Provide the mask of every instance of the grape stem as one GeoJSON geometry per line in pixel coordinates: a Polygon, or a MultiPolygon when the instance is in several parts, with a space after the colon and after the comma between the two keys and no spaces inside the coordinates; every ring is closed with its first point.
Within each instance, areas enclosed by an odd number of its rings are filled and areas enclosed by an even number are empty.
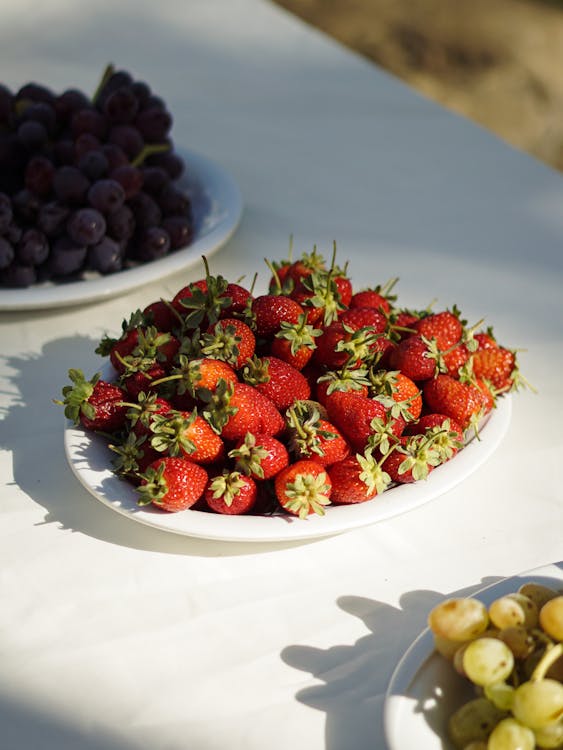
{"type": "Polygon", "coordinates": [[[110,63],[106,67],[104,71],[96,89],[92,97],[92,102],[95,104],[101,92],[109,79],[115,71],[114,65],[110,63]]]}
{"type": "Polygon", "coordinates": [[[563,643],[559,643],[555,645],[548,646],[542,657],[533,671],[531,677],[531,681],[537,681],[543,679],[549,669],[563,653],[563,643]]]}

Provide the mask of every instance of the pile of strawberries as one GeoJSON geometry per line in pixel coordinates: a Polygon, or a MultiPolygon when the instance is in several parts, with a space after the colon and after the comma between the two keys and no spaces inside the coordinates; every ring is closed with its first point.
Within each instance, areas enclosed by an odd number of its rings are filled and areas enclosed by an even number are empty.
{"type": "Polygon", "coordinates": [[[335,266],[335,251],[329,266],[316,249],[299,259],[267,264],[271,275],[267,293],[255,296],[252,289],[211,274],[204,258],[205,277],[179,290],[172,300],[156,300],[123,322],[120,338],[103,338],[96,351],[110,360],[116,375],[109,382],[97,374],[88,381],[80,370],[68,371],[72,384],[62,388],[66,416],[84,428],[107,436],[115,473],[136,486],[140,504],[152,503],[165,511],[197,510],[227,514],[289,513],[304,519],[311,513],[324,514],[326,506],[366,502],[397,484],[423,480],[437,467],[455,456],[500,396],[522,385],[514,352],[498,344],[491,331],[467,326],[458,309],[411,311],[398,306],[392,292],[395,280],[379,287],[354,291],[346,269],[335,266]]]}

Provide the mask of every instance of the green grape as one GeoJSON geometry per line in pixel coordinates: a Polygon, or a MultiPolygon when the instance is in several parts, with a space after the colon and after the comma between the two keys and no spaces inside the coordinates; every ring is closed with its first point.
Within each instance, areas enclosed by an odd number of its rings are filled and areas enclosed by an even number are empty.
{"type": "Polygon", "coordinates": [[[484,686],[504,681],[508,678],[514,666],[514,658],[512,652],[504,642],[498,639],[485,637],[476,639],[466,646],[463,656],[463,669],[468,678],[477,685],[484,686]]]}
{"type": "Polygon", "coordinates": [[[487,750],[487,742],[483,740],[476,740],[478,741],[473,741],[466,745],[462,750],[487,750]]]}
{"type": "Polygon", "coordinates": [[[516,592],[524,595],[533,600],[539,610],[549,600],[557,596],[558,592],[551,588],[537,583],[532,582],[523,584],[516,592]]]}
{"type": "Polygon", "coordinates": [[[528,628],[535,627],[538,621],[538,612],[537,607],[531,598],[519,593],[512,593],[501,597],[492,602],[488,610],[489,617],[494,625],[500,629],[516,626],[523,626],[528,628]]]}
{"type": "Polygon", "coordinates": [[[498,632],[498,638],[504,642],[510,649],[516,659],[525,659],[533,653],[536,644],[534,638],[524,626],[512,626],[503,629],[498,632]]]}
{"type": "Polygon", "coordinates": [[[497,708],[507,711],[511,709],[515,688],[503,682],[489,684],[484,687],[484,694],[497,708]]]}
{"type": "Polygon", "coordinates": [[[542,628],[552,639],[559,641],[563,641],[563,595],[553,598],[544,604],[540,611],[539,617],[539,621],[542,628]]]}
{"type": "Polygon", "coordinates": [[[563,684],[553,679],[537,679],[528,681],[522,684],[515,690],[512,707],[512,712],[517,720],[534,730],[539,730],[560,720],[563,715],[563,684]]]}
{"type": "Polygon", "coordinates": [[[474,598],[457,598],[446,600],[434,607],[430,613],[428,620],[429,627],[434,634],[451,641],[461,642],[473,639],[482,633],[488,626],[489,622],[486,606],[474,598]]]}
{"type": "Polygon", "coordinates": [[[464,749],[470,742],[485,741],[492,730],[502,718],[506,717],[506,712],[501,711],[490,701],[482,696],[469,701],[460,707],[450,718],[448,725],[448,734],[456,748],[464,749]]]}
{"type": "Polygon", "coordinates": [[[563,747],[563,721],[559,721],[534,732],[537,746],[547,749],[555,749],[563,747]]]}
{"type": "Polygon", "coordinates": [[[460,647],[460,641],[453,641],[433,633],[434,646],[435,650],[444,657],[449,660],[453,659],[455,654],[460,647]]]}
{"type": "Polygon", "coordinates": [[[487,750],[534,750],[535,746],[535,738],[534,734],[528,727],[524,726],[514,719],[509,717],[501,720],[493,730],[488,740],[487,750]]]}

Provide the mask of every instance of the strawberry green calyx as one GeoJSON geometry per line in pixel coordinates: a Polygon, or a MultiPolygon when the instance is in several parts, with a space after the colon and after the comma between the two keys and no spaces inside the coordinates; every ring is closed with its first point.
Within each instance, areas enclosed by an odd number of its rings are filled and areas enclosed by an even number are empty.
{"type": "Polygon", "coordinates": [[[293,356],[297,353],[300,348],[305,347],[312,350],[316,347],[315,338],[322,335],[322,330],[307,323],[307,318],[306,314],[299,315],[297,323],[292,323],[284,321],[281,324],[280,330],[275,334],[276,338],[284,339],[290,342],[290,350],[293,356]]]}
{"type": "Polygon", "coordinates": [[[349,369],[345,366],[340,370],[336,371],[332,370],[326,372],[317,379],[317,383],[328,382],[329,384],[326,391],[327,396],[335,391],[361,391],[369,385],[368,370],[364,368],[349,369]]]}
{"type": "Polygon", "coordinates": [[[248,432],[245,436],[244,441],[237,447],[228,452],[229,457],[235,459],[237,467],[243,473],[248,476],[254,475],[259,478],[264,478],[264,472],[262,463],[270,454],[268,450],[262,446],[257,445],[255,435],[248,432]]]}
{"type": "Polygon", "coordinates": [[[79,424],[81,414],[89,419],[93,419],[95,415],[95,408],[87,402],[94,390],[95,385],[101,379],[101,373],[97,373],[89,380],[86,379],[82,371],[78,369],[72,368],[68,370],[68,375],[73,384],[63,387],[62,392],[63,400],[53,400],[56,404],[65,406],[64,413],[67,418],[72,421],[75,425],[79,424]]]}
{"type": "Polygon", "coordinates": [[[442,463],[442,459],[440,453],[437,449],[432,441],[422,435],[416,435],[408,438],[405,445],[397,447],[397,452],[405,454],[405,458],[398,467],[398,474],[404,474],[411,471],[413,479],[417,481],[422,480],[427,478],[431,467],[435,467],[442,463]]]}
{"type": "Polygon", "coordinates": [[[143,447],[146,442],[146,435],[138,437],[133,432],[129,432],[124,441],[120,444],[111,443],[107,447],[118,455],[112,462],[116,475],[129,476],[137,474],[139,470],[139,461],[144,457],[145,453],[143,447]]]}
{"type": "Polygon", "coordinates": [[[137,397],[137,403],[129,402],[119,402],[122,405],[130,407],[126,413],[126,417],[132,427],[139,424],[146,428],[148,428],[155,413],[162,410],[162,404],[157,401],[158,397],[156,393],[146,393],[142,390],[137,397]]]}
{"type": "Polygon", "coordinates": [[[138,504],[143,506],[155,501],[157,502],[166,496],[169,490],[167,481],[164,475],[165,471],[165,463],[161,462],[157,468],[150,466],[141,477],[145,483],[136,488],[139,495],[138,504]]]}
{"type": "Polygon", "coordinates": [[[206,403],[206,407],[203,412],[203,416],[217,434],[221,434],[224,427],[232,416],[238,412],[238,407],[231,406],[230,402],[234,392],[234,385],[221,378],[217,382],[216,391],[203,394],[202,400],[206,403]]]}
{"type": "Polygon", "coordinates": [[[318,515],[325,515],[325,506],[330,505],[330,485],[327,481],[327,476],[325,472],[321,472],[320,474],[316,475],[305,473],[298,474],[293,481],[287,483],[285,490],[286,501],[285,504],[288,510],[302,519],[305,519],[312,511],[318,515]]]}
{"type": "Polygon", "coordinates": [[[338,318],[338,313],[345,309],[341,302],[341,297],[331,271],[320,270],[313,273],[304,279],[302,283],[305,290],[311,294],[303,302],[303,306],[317,308],[324,310],[323,319],[323,325],[327,326],[338,318]]]}
{"type": "Polygon", "coordinates": [[[139,308],[133,312],[129,318],[123,320],[121,326],[122,332],[120,336],[116,338],[107,335],[103,336],[95,350],[96,353],[102,356],[108,356],[114,345],[125,335],[131,331],[146,325],[146,320],[143,313],[139,308]]]}
{"type": "Polygon", "coordinates": [[[240,353],[239,344],[242,339],[237,333],[236,328],[230,324],[224,325],[219,322],[215,327],[213,332],[204,333],[201,339],[201,353],[206,356],[222,360],[232,365],[236,364],[240,353]]]}
{"type": "Polygon", "coordinates": [[[320,412],[315,408],[301,408],[298,401],[286,411],[286,421],[289,432],[289,447],[291,452],[299,456],[316,454],[323,457],[325,453],[322,447],[321,438],[330,440],[337,437],[336,433],[322,428],[320,424],[320,412]]]}
{"type": "Polygon", "coordinates": [[[374,346],[378,340],[385,336],[380,333],[374,333],[371,327],[367,326],[358,329],[354,329],[343,322],[343,328],[350,336],[349,340],[343,339],[338,342],[335,348],[335,352],[343,352],[347,354],[346,367],[353,367],[358,364],[367,367],[376,360],[378,353],[374,346]]]}
{"type": "Polygon", "coordinates": [[[232,304],[232,298],[226,294],[228,283],[224,277],[210,275],[207,259],[202,256],[206,274],[206,289],[202,290],[197,284],[189,285],[190,295],[179,300],[179,304],[189,312],[184,319],[186,329],[194,329],[199,327],[205,319],[210,325],[218,321],[222,312],[232,304]]]}
{"type": "Polygon", "coordinates": [[[257,384],[269,382],[271,378],[269,372],[269,360],[267,356],[262,358],[255,355],[248,359],[242,370],[242,378],[244,382],[250,385],[256,386],[257,384]]]}
{"type": "Polygon", "coordinates": [[[213,499],[222,499],[226,506],[230,507],[243,488],[246,486],[241,473],[237,471],[224,471],[222,474],[214,478],[210,483],[209,487],[213,495],[213,499]]]}
{"type": "Polygon", "coordinates": [[[377,448],[383,455],[387,456],[394,448],[398,444],[399,440],[393,431],[393,427],[391,421],[385,421],[380,417],[374,417],[370,423],[370,433],[367,444],[369,450],[373,450],[377,448]]]}
{"type": "Polygon", "coordinates": [[[187,415],[174,409],[164,414],[154,414],[151,426],[152,437],[149,444],[156,450],[162,453],[166,452],[169,456],[178,456],[195,453],[197,447],[194,442],[187,437],[186,433],[197,418],[197,410],[194,410],[187,415]]]}
{"type": "Polygon", "coordinates": [[[464,447],[464,443],[459,439],[459,433],[451,429],[450,418],[443,420],[442,426],[438,425],[427,430],[425,434],[428,440],[428,444],[439,454],[441,464],[445,462],[451,458],[460,450],[464,447]]]}
{"type": "Polygon", "coordinates": [[[381,464],[377,462],[373,456],[370,447],[361,454],[356,454],[356,459],[361,469],[359,479],[365,484],[367,492],[370,496],[383,493],[388,488],[391,483],[390,475],[382,469],[381,464]]]}

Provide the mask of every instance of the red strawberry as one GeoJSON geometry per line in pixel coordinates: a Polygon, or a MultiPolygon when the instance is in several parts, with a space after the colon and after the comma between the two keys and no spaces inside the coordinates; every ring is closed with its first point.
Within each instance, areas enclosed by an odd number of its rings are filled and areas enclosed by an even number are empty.
{"type": "Polygon", "coordinates": [[[386,473],[377,463],[370,453],[366,451],[366,455],[357,454],[335,463],[329,467],[328,471],[332,484],[332,490],[331,501],[335,504],[355,504],[365,502],[386,490],[390,483],[390,478],[386,473]]]}
{"type": "Polygon", "coordinates": [[[171,403],[167,400],[154,394],[149,394],[141,393],[136,403],[128,404],[127,418],[128,418],[131,431],[138,437],[151,434],[151,427],[155,414],[167,414],[172,408],[171,403]]]}
{"type": "Polygon", "coordinates": [[[283,469],[274,479],[276,496],[281,506],[289,513],[303,519],[313,513],[324,515],[326,505],[330,504],[330,499],[332,483],[324,467],[318,462],[311,460],[300,460],[283,469]]]}
{"type": "Polygon", "coordinates": [[[378,349],[378,342],[382,334],[375,333],[371,327],[366,327],[354,329],[338,320],[323,328],[322,334],[317,340],[317,345],[312,358],[316,365],[332,370],[337,370],[343,367],[364,367],[373,362],[376,357],[378,349]]]}
{"type": "Polygon", "coordinates": [[[354,392],[335,391],[326,397],[325,405],[327,409],[330,421],[334,423],[347,439],[353,450],[362,452],[365,448],[371,435],[375,433],[372,420],[377,419],[384,425],[387,419],[387,411],[385,407],[380,401],[360,395],[354,392]]]}
{"type": "Polygon", "coordinates": [[[235,459],[235,466],[237,470],[258,480],[264,480],[271,479],[289,464],[289,455],[287,449],[283,443],[272,436],[266,435],[247,433],[243,440],[239,440],[235,446],[229,453],[229,457],[235,459]]]}
{"type": "Polygon", "coordinates": [[[405,431],[406,435],[424,435],[430,438],[434,447],[438,450],[442,461],[450,460],[464,445],[464,437],[462,428],[455,420],[443,414],[434,413],[430,413],[423,416],[414,424],[408,425],[405,431]]]}
{"type": "Polygon", "coordinates": [[[375,290],[368,289],[353,293],[350,303],[350,308],[364,308],[368,307],[385,312],[389,312],[390,308],[390,305],[387,299],[381,294],[375,290]]]}
{"type": "Polygon", "coordinates": [[[475,377],[489,382],[493,387],[497,393],[509,391],[513,385],[516,372],[516,355],[511,351],[505,348],[497,346],[484,348],[479,349],[472,354],[471,361],[473,373],[475,377]]]}
{"type": "Polygon", "coordinates": [[[95,375],[87,382],[82,371],[75,369],[69,369],[68,374],[73,384],[62,388],[63,400],[54,400],[57,404],[64,405],[65,416],[77,425],[81,423],[85,429],[93,431],[114,432],[120,430],[126,422],[127,405],[123,402],[127,401],[127,397],[123,389],[113,383],[102,380],[99,373],[95,375]]]}
{"type": "Polygon", "coordinates": [[[280,328],[271,343],[270,353],[275,356],[287,362],[297,369],[301,371],[310,360],[316,347],[315,338],[321,335],[321,331],[308,324],[306,314],[301,314],[297,323],[282,322],[280,328]]]}
{"type": "Polygon", "coordinates": [[[311,391],[308,381],[301,372],[285,361],[272,356],[260,358],[255,357],[248,361],[242,371],[243,380],[271,400],[280,411],[287,408],[297,400],[304,400],[310,397],[311,391]]]}
{"type": "Polygon", "coordinates": [[[230,304],[220,311],[219,318],[236,316],[236,314],[244,314],[248,308],[253,298],[251,292],[241,285],[234,283],[228,283],[224,292],[221,297],[230,299],[230,304]]]}
{"type": "Polygon", "coordinates": [[[310,458],[326,466],[341,460],[350,454],[350,448],[346,440],[336,426],[322,417],[313,402],[301,402],[296,403],[287,413],[287,420],[289,431],[289,444],[291,452],[299,459],[310,458]]]}
{"type": "Polygon", "coordinates": [[[184,458],[174,457],[164,457],[158,459],[151,464],[141,478],[141,483],[138,488],[140,505],[145,505],[151,503],[164,510],[171,512],[181,511],[189,508],[195,504],[203,494],[207,483],[208,477],[206,470],[198,464],[184,458]]]}
{"type": "Polygon", "coordinates": [[[422,337],[418,335],[411,335],[401,341],[395,349],[390,353],[390,365],[394,370],[398,370],[415,382],[428,380],[434,376],[437,368],[436,357],[432,353],[422,337]]]}
{"type": "Polygon", "coordinates": [[[299,322],[300,316],[304,314],[304,310],[299,303],[287,296],[266,294],[256,297],[252,302],[251,309],[255,319],[255,323],[256,335],[261,338],[271,338],[281,329],[282,323],[288,323],[295,324],[299,322]]]}
{"type": "Polygon", "coordinates": [[[389,396],[399,405],[403,407],[401,414],[407,421],[413,421],[418,419],[422,410],[422,397],[419,388],[414,381],[399,371],[392,371],[380,370],[370,375],[374,395],[389,396]]]}
{"type": "Polygon", "coordinates": [[[147,325],[153,326],[158,330],[162,332],[172,332],[181,325],[181,319],[171,302],[161,299],[147,305],[143,311],[143,317],[147,325]]]}
{"type": "Polygon", "coordinates": [[[138,327],[127,330],[119,340],[104,339],[97,350],[103,354],[109,353],[110,361],[117,372],[122,374],[128,371],[147,370],[153,363],[157,362],[166,367],[172,363],[180,347],[180,342],[176,337],[167,332],[161,332],[150,326],[146,328],[138,327]]]}
{"type": "Polygon", "coordinates": [[[221,439],[204,418],[198,415],[196,411],[188,412],[172,410],[164,414],[154,414],[151,423],[151,446],[157,450],[172,456],[183,456],[198,464],[208,464],[216,462],[224,455],[224,445],[221,439]]]}
{"type": "Polygon", "coordinates": [[[374,333],[382,333],[386,332],[388,323],[386,316],[376,309],[368,307],[354,307],[344,311],[339,317],[340,322],[345,324],[355,330],[366,327],[371,327],[374,333]]]}
{"type": "Polygon", "coordinates": [[[169,375],[157,381],[152,385],[160,385],[164,383],[175,383],[176,396],[187,396],[193,399],[206,395],[208,392],[212,393],[216,390],[218,382],[222,380],[228,383],[238,381],[237,375],[232,366],[221,360],[210,357],[191,359],[184,355],[180,355],[178,367],[172,368],[169,375]]]}
{"type": "Polygon", "coordinates": [[[454,312],[446,311],[431,314],[417,321],[413,326],[418,334],[429,340],[435,339],[438,348],[441,352],[450,348],[459,342],[463,333],[463,326],[459,318],[454,312]]]}
{"type": "Polygon", "coordinates": [[[348,307],[352,299],[353,291],[352,283],[348,277],[342,274],[335,274],[333,278],[339,298],[340,303],[344,308],[348,307]]]}
{"type": "Polygon", "coordinates": [[[474,338],[477,342],[479,350],[484,349],[495,349],[499,346],[495,338],[491,329],[486,332],[479,332],[474,334],[474,338]]]}
{"type": "Polygon", "coordinates": [[[204,414],[216,430],[221,434],[224,439],[236,441],[244,438],[247,432],[270,435],[275,436],[283,432],[285,425],[283,418],[271,400],[262,394],[253,387],[244,383],[224,384],[217,388],[210,401],[204,414]]]}
{"type": "Polygon", "coordinates": [[[255,481],[250,477],[244,475],[237,471],[223,471],[223,473],[210,479],[204,494],[204,498],[210,509],[217,513],[228,515],[241,515],[251,511],[257,501],[257,489],[255,481]]]}
{"type": "Polygon", "coordinates": [[[174,309],[184,318],[189,312],[189,308],[184,303],[189,304],[194,295],[200,293],[206,294],[208,292],[207,281],[206,279],[200,279],[181,288],[174,296],[171,303],[174,309]]]}
{"type": "Polygon", "coordinates": [[[143,392],[148,393],[155,389],[155,385],[153,381],[159,380],[166,375],[166,371],[160,364],[156,363],[151,364],[141,365],[147,368],[136,370],[133,366],[129,370],[125,369],[120,381],[130,397],[135,399],[143,392]]]}
{"type": "Polygon", "coordinates": [[[208,357],[222,360],[231,365],[236,370],[243,366],[248,359],[252,357],[255,351],[256,341],[253,331],[245,322],[235,318],[225,318],[210,326],[202,339],[202,353],[208,357]]]}
{"type": "Polygon", "coordinates": [[[470,353],[466,345],[462,343],[455,347],[451,350],[442,354],[442,359],[446,373],[456,378],[460,378],[460,371],[467,363],[470,357],[470,353]]]}
{"type": "Polygon", "coordinates": [[[431,471],[441,463],[441,455],[430,437],[423,435],[402,436],[399,444],[387,455],[382,464],[382,468],[390,477],[393,482],[404,484],[426,479],[431,471]]]}
{"type": "Polygon", "coordinates": [[[439,374],[424,384],[423,393],[424,402],[431,411],[444,414],[455,420],[464,430],[476,422],[483,413],[490,409],[485,395],[476,385],[459,381],[446,374],[439,374]]]}

